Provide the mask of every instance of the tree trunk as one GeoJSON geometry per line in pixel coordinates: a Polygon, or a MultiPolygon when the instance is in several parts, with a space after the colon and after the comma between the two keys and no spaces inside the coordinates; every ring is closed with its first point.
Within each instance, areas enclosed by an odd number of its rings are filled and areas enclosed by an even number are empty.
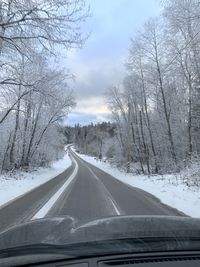
{"type": "Polygon", "coordinates": [[[145,86],[144,81],[144,76],[141,65],[141,60],[140,62],[141,75],[142,81],[142,89],[143,93],[144,105],[145,114],[147,121],[147,126],[149,134],[151,146],[152,151],[154,159],[155,169],[155,173],[158,173],[158,168],[157,157],[155,148],[154,144],[152,131],[151,128],[151,123],[149,118],[147,102],[145,86]]]}
{"type": "Polygon", "coordinates": [[[23,141],[22,150],[21,165],[22,167],[26,167],[28,166],[28,162],[26,154],[27,154],[26,151],[27,141],[27,137],[28,121],[29,123],[31,109],[30,104],[30,100],[28,100],[27,106],[26,115],[24,123],[23,141]]]}
{"type": "Polygon", "coordinates": [[[9,158],[11,166],[15,163],[16,165],[16,158],[15,156],[17,155],[14,156],[15,147],[17,135],[17,133],[19,126],[19,121],[20,105],[20,100],[17,105],[16,115],[15,122],[15,127],[13,135],[13,137],[11,145],[9,158]]]}
{"type": "Polygon", "coordinates": [[[5,164],[9,149],[10,149],[10,141],[12,137],[12,133],[10,133],[9,138],[8,140],[6,149],[4,155],[2,162],[1,170],[1,174],[3,172],[5,164]]]}
{"type": "Polygon", "coordinates": [[[177,160],[176,156],[174,143],[173,138],[171,127],[170,120],[168,113],[167,107],[165,94],[163,86],[163,82],[161,72],[158,58],[157,49],[157,45],[155,42],[155,44],[156,62],[158,75],[160,91],[161,91],[162,100],[163,102],[164,114],[167,125],[168,139],[169,137],[170,147],[171,148],[170,150],[172,157],[175,163],[176,164],[177,164],[177,160]]]}
{"type": "Polygon", "coordinates": [[[193,150],[192,141],[192,87],[190,82],[189,89],[189,98],[188,102],[189,106],[188,115],[188,151],[187,155],[188,153],[188,158],[191,160],[193,150]]]}
{"type": "Polygon", "coordinates": [[[17,162],[18,158],[14,157],[17,155],[14,155],[16,142],[17,134],[19,126],[20,110],[20,105],[21,103],[20,98],[22,89],[22,85],[21,84],[23,80],[24,72],[24,56],[22,56],[21,68],[20,79],[20,84],[18,88],[19,88],[18,93],[18,97],[19,101],[17,102],[17,106],[15,120],[15,127],[13,135],[13,139],[11,145],[10,154],[9,159],[10,157],[10,161],[11,167],[13,164],[17,164],[17,162]]]}
{"type": "Polygon", "coordinates": [[[138,155],[141,169],[143,174],[145,173],[144,169],[141,155],[140,150],[137,145],[134,141],[135,136],[133,124],[131,123],[132,136],[134,144],[136,148],[138,155]]]}
{"type": "Polygon", "coordinates": [[[149,150],[147,145],[145,141],[144,131],[143,126],[142,116],[142,112],[140,109],[139,113],[140,117],[140,126],[142,138],[144,150],[146,161],[148,174],[152,173],[151,172],[150,170],[149,157],[149,150]]]}
{"type": "Polygon", "coordinates": [[[39,118],[41,109],[42,107],[43,101],[41,101],[39,106],[37,114],[33,125],[33,129],[31,133],[31,136],[27,151],[27,161],[29,161],[29,157],[31,152],[31,147],[32,149],[33,142],[35,135],[36,131],[39,118]]]}

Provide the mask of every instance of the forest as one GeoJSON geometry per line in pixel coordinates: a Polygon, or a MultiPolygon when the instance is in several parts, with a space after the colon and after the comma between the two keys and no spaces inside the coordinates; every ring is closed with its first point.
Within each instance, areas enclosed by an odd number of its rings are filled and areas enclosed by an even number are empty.
{"type": "Polygon", "coordinates": [[[42,1],[26,0],[1,0],[0,5],[0,115],[0,172],[8,171],[16,169],[25,169],[36,166],[42,166],[60,157],[65,143],[64,137],[61,130],[62,126],[62,121],[74,106],[75,102],[74,94],[70,88],[68,83],[72,78],[72,74],[66,69],[61,69],[57,63],[60,57],[72,48],[81,48],[86,39],[86,35],[82,34],[81,26],[88,16],[89,11],[84,0],[57,0],[53,1],[47,0],[42,1]]]}
{"type": "Polygon", "coordinates": [[[62,122],[75,105],[75,99],[74,94],[69,85],[69,81],[73,79],[73,75],[69,70],[59,68],[59,59],[63,51],[82,47],[87,38],[87,34],[83,34],[81,26],[89,16],[89,10],[84,0],[39,1],[3,0],[0,4],[0,120],[0,172],[16,169],[45,165],[61,156],[67,135],[82,153],[94,155],[99,158],[107,158],[119,166],[123,166],[128,172],[135,168],[138,173],[153,174],[177,172],[193,166],[199,170],[200,142],[200,17],[200,3],[196,0],[166,0],[161,2],[161,13],[159,17],[150,18],[131,40],[125,65],[127,74],[121,84],[114,84],[106,89],[105,101],[112,115],[112,121],[99,124],[93,124],[86,126],[64,127],[62,122]]]}
{"type": "Polygon", "coordinates": [[[200,149],[200,14],[200,2],[195,0],[168,0],[162,2],[162,14],[158,17],[149,19],[135,37],[131,39],[128,57],[126,63],[127,75],[119,86],[114,84],[107,90],[106,102],[112,114],[113,132],[110,136],[109,128],[105,131],[95,131],[104,125],[82,127],[76,126],[74,141],[80,151],[98,156],[111,158],[114,162],[130,171],[130,165],[137,164],[138,173],[151,174],[179,172],[185,168],[195,167],[198,173],[200,169],[199,163],[200,149]],[[105,151],[104,146],[109,150],[105,151]],[[113,151],[108,149],[108,145],[113,151]]]}

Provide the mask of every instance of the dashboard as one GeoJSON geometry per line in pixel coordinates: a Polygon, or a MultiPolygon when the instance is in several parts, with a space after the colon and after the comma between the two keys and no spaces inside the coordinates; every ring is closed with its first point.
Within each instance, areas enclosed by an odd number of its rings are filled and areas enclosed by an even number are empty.
{"type": "Polygon", "coordinates": [[[37,260],[38,263],[34,263],[34,258],[31,256],[12,258],[7,259],[3,262],[0,261],[0,266],[3,267],[19,266],[23,267],[29,266],[36,267],[92,267],[90,266],[99,267],[107,267],[111,266],[122,267],[130,266],[139,267],[195,267],[200,266],[200,252],[191,252],[189,253],[183,252],[178,254],[176,253],[164,253],[160,254],[158,253],[144,254],[134,255],[136,254],[129,255],[131,254],[125,255],[116,255],[100,257],[83,258],[74,260],[68,260],[58,259],[49,261],[47,258],[38,255],[37,260]]]}

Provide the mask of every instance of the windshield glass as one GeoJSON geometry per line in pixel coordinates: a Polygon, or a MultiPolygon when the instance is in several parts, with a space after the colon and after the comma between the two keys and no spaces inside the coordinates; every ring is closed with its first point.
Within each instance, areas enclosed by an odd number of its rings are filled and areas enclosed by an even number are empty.
{"type": "MultiPolygon", "coordinates": [[[[135,1],[131,0],[28,0],[2,0],[0,4],[0,198],[0,250],[17,248],[28,245],[61,245],[98,241],[103,249],[107,248],[104,241],[113,240],[142,240],[142,244],[136,246],[138,251],[143,243],[152,241],[143,247],[143,251],[158,248],[160,240],[164,241],[163,249],[183,247],[178,241],[188,239],[187,248],[192,246],[192,239],[196,240],[199,248],[199,223],[200,211],[200,51],[200,3],[196,0],[168,0],[164,1],[150,0],[135,1]],[[170,243],[171,237],[176,245],[170,243]]],[[[124,252],[123,246],[118,245],[119,251],[124,252]]],[[[131,243],[126,244],[129,252],[131,243]]]]}

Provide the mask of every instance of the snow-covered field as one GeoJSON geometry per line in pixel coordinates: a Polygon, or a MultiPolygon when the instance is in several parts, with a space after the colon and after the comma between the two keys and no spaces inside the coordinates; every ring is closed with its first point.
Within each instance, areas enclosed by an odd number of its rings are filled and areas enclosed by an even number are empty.
{"type": "Polygon", "coordinates": [[[14,174],[0,175],[0,206],[17,197],[23,194],[44,183],[53,178],[57,175],[61,173],[71,165],[71,161],[68,155],[66,154],[63,158],[63,159],[53,162],[50,168],[40,168],[36,170],[38,171],[29,172],[25,172],[19,171],[14,174]]]}
{"type": "Polygon", "coordinates": [[[195,217],[200,217],[200,190],[193,188],[188,188],[185,184],[180,181],[178,176],[169,175],[159,176],[153,176],[149,177],[144,175],[135,175],[127,174],[123,172],[112,166],[108,163],[97,160],[92,157],[80,154],[78,154],[81,158],[108,173],[113,176],[119,180],[132,186],[140,188],[154,195],[158,198],[164,203],[169,205],[181,211],[190,216],[195,217]]]}

